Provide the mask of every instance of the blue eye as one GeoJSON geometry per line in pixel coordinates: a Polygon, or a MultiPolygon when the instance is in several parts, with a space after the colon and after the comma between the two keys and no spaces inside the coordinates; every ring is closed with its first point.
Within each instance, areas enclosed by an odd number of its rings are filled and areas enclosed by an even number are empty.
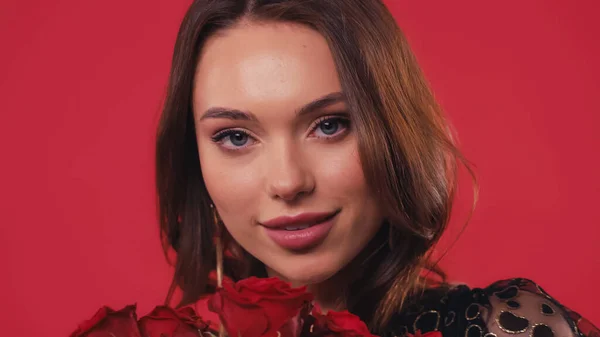
{"type": "Polygon", "coordinates": [[[212,137],[213,142],[220,143],[224,147],[228,149],[235,150],[248,146],[252,140],[251,136],[247,133],[241,130],[229,129],[230,130],[225,130],[218,133],[212,137]]]}
{"type": "Polygon", "coordinates": [[[338,131],[339,127],[339,121],[335,120],[326,120],[320,123],[319,122],[319,127],[322,132],[327,135],[332,135],[336,133],[338,131]]]}
{"type": "Polygon", "coordinates": [[[342,117],[325,117],[317,121],[317,122],[313,128],[312,132],[316,134],[314,135],[319,138],[332,138],[337,136],[343,133],[349,129],[350,123],[349,119],[342,117]]]}
{"type": "Polygon", "coordinates": [[[235,146],[243,146],[248,142],[248,138],[249,138],[247,134],[240,132],[235,132],[229,135],[228,134],[229,141],[235,146]]]}

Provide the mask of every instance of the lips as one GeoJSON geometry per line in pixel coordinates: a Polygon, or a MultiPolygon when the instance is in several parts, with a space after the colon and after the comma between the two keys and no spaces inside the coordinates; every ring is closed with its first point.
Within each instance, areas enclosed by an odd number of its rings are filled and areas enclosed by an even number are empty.
{"type": "Polygon", "coordinates": [[[280,217],[260,223],[265,229],[267,235],[277,244],[283,248],[291,250],[301,250],[313,247],[323,241],[329,233],[340,210],[332,212],[312,213],[304,213],[294,216],[286,216],[280,217]]]}
{"type": "Polygon", "coordinates": [[[336,211],[332,212],[308,213],[302,213],[295,216],[282,216],[260,223],[265,227],[272,229],[280,229],[297,228],[301,229],[315,224],[320,223],[329,219],[336,215],[340,211],[336,211]]]}

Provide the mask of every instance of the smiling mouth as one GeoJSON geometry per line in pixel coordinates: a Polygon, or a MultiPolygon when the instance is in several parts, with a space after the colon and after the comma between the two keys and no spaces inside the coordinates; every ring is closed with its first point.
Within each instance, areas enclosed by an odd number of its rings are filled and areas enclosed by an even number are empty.
{"type": "Polygon", "coordinates": [[[338,209],[332,212],[303,213],[293,216],[282,216],[265,221],[259,224],[265,227],[274,230],[282,230],[295,231],[305,229],[318,224],[328,221],[337,215],[342,210],[338,209]]]}
{"type": "Polygon", "coordinates": [[[337,216],[341,211],[340,209],[333,212],[323,213],[305,213],[291,217],[280,217],[273,219],[261,224],[265,230],[265,232],[270,239],[282,248],[293,251],[303,251],[315,247],[325,240],[335,223],[337,216]]]}
{"type": "Polygon", "coordinates": [[[282,227],[281,230],[290,231],[298,231],[309,228],[311,227],[330,220],[334,217],[340,212],[338,211],[335,212],[331,214],[320,219],[314,221],[301,224],[296,224],[288,226],[282,227]]]}

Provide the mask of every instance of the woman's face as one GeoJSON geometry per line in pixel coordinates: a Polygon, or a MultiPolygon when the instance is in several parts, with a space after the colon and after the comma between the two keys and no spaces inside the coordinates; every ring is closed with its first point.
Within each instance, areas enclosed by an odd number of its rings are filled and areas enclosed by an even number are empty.
{"type": "Polygon", "coordinates": [[[221,32],[208,39],[203,49],[195,76],[193,103],[200,161],[206,187],[228,231],[243,248],[265,264],[269,273],[298,285],[322,282],[337,273],[361,251],[378,230],[382,220],[375,198],[366,184],[359,157],[356,134],[349,116],[332,56],[326,41],[319,33],[299,25],[279,23],[250,24],[246,23],[221,32]]]}

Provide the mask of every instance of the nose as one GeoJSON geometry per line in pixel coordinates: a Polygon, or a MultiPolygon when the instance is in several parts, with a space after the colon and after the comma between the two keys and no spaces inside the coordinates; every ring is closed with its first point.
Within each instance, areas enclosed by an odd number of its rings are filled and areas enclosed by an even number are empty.
{"type": "Polygon", "coordinates": [[[268,194],[273,198],[288,201],[295,201],[302,196],[305,196],[312,193],[315,187],[315,180],[307,161],[303,160],[303,155],[295,149],[293,145],[282,146],[277,150],[273,152],[266,164],[268,168],[266,177],[268,194]]]}

